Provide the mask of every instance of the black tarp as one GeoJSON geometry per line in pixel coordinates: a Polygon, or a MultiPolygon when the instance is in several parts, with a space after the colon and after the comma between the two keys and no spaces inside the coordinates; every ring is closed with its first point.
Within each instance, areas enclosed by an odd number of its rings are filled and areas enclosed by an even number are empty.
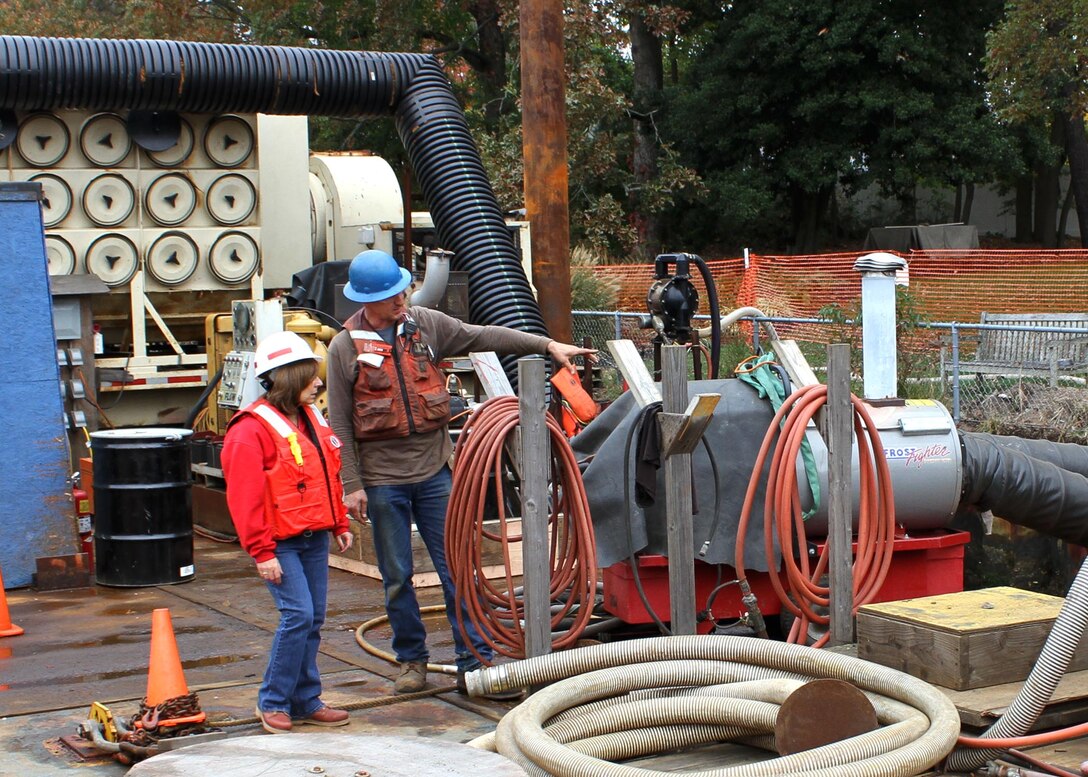
{"type": "MultiPolygon", "coordinates": [[[[698,512],[693,517],[694,537],[693,558],[709,536],[711,543],[704,562],[733,564],[735,541],[741,508],[760,444],[775,414],[769,402],[760,398],[754,388],[736,379],[688,382],[689,394],[718,393],[722,395],[705,435],[718,472],[720,519],[715,517],[714,473],[709,455],[701,444],[692,455],[693,480],[698,512]]],[[[606,567],[629,556],[632,550],[667,556],[667,536],[663,466],[657,473],[656,503],[640,508],[634,495],[635,463],[625,458],[626,438],[640,411],[629,392],[625,392],[570,442],[579,462],[593,456],[583,474],[595,532],[599,565],[606,567]],[[625,470],[628,474],[625,492],[625,470]]],[[[746,568],[763,572],[768,569],[763,542],[763,486],[756,496],[745,546],[746,568]]],[[[637,449],[637,441],[631,441],[632,456],[637,449]]]]}
{"type": "Polygon", "coordinates": [[[960,224],[944,224],[940,225],[897,226],[873,228],[868,231],[863,250],[884,250],[907,254],[912,250],[972,249],[979,248],[978,230],[976,226],[960,224]]]}
{"type": "Polygon", "coordinates": [[[352,260],[325,261],[293,274],[291,287],[287,295],[288,307],[317,310],[341,324],[359,308],[359,303],[355,303],[343,296],[342,289],[348,278],[348,270],[352,260]]]}

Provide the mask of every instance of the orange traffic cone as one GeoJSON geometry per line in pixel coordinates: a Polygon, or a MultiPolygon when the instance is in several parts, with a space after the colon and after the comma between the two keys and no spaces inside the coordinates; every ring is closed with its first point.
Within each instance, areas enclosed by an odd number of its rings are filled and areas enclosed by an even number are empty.
{"type": "Polygon", "coordinates": [[[153,610],[148,681],[145,704],[149,707],[154,707],[169,699],[188,695],[189,691],[185,680],[174,634],[169,609],[161,608],[153,610]]]}
{"type": "Polygon", "coordinates": [[[24,633],[24,629],[16,625],[11,622],[3,583],[2,572],[0,572],[0,637],[16,636],[24,633]]]}

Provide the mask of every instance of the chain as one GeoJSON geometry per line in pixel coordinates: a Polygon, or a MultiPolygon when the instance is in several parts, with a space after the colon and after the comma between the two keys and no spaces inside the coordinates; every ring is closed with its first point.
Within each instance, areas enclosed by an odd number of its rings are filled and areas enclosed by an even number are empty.
{"type": "Polygon", "coordinates": [[[130,718],[127,726],[128,730],[120,740],[142,747],[147,747],[164,738],[173,738],[201,733],[207,730],[203,723],[191,723],[174,726],[165,724],[160,731],[160,723],[169,723],[169,721],[192,716],[201,712],[197,695],[192,693],[169,699],[153,707],[146,705],[146,697],[141,703],[139,711],[130,718]]]}

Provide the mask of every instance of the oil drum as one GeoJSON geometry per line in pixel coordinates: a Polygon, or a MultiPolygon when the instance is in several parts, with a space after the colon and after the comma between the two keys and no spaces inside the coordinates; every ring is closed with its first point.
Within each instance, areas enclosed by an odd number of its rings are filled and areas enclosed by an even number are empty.
{"type": "Polygon", "coordinates": [[[95,515],[94,526],[95,571],[98,584],[121,587],[134,587],[181,583],[194,579],[194,567],[190,446],[191,430],[147,427],[91,432],[95,515]]]}

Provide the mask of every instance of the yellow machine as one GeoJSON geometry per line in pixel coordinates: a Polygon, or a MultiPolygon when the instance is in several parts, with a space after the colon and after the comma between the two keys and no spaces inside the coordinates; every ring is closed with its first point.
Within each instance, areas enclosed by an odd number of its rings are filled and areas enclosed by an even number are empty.
{"type": "MultiPolygon", "coordinates": [[[[284,310],[279,300],[264,301],[235,301],[231,313],[219,313],[208,315],[205,320],[205,335],[209,374],[217,377],[216,388],[208,393],[203,420],[193,426],[220,435],[225,433],[227,424],[236,411],[257,396],[252,368],[252,358],[257,342],[265,335],[275,331],[292,331],[303,337],[317,355],[324,356],[329,342],[336,333],[333,328],[316,320],[304,311],[284,310]]],[[[319,365],[319,376],[325,381],[325,361],[319,365]]],[[[326,400],[323,394],[317,402],[323,409],[326,400]]]]}

